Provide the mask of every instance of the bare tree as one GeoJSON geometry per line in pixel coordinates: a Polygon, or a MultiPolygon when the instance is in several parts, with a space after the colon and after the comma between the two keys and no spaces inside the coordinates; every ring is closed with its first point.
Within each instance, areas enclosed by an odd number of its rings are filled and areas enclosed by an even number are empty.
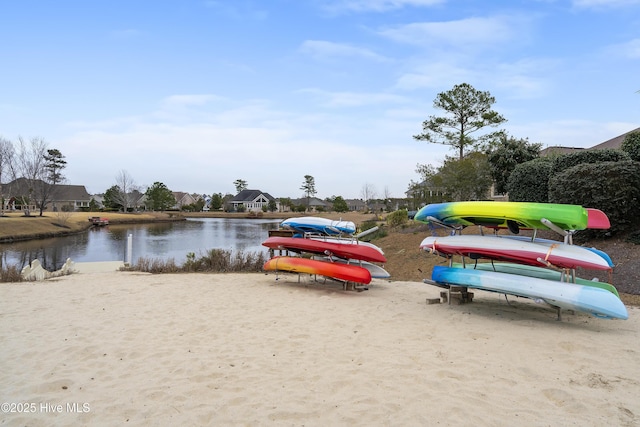
{"type": "Polygon", "coordinates": [[[388,211],[390,211],[392,194],[388,186],[385,186],[383,193],[384,203],[387,210],[388,211]]]}
{"type": "Polygon", "coordinates": [[[361,191],[361,195],[365,203],[365,204],[369,201],[376,198],[377,197],[377,193],[376,189],[374,185],[369,183],[365,183],[362,188],[361,191]]]}
{"type": "Polygon", "coordinates": [[[139,187],[135,183],[131,175],[125,170],[121,170],[116,177],[116,184],[119,189],[118,193],[114,195],[114,202],[123,206],[125,212],[132,208],[137,199],[136,193],[139,193],[139,187]]]}
{"type": "MultiPolygon", "coordinates": [[[[18,139],[19,144],[16,159],[16,176],[23,178],[23,183],[18,194],[16,196],[20,198],[24,211],[24,216],[30,216],[30,204],[34,204],[43,190],[44,178],[46,177],[45,158],[47,147],[46,142],[41,138],[32,138],[28,144],[24,140],[21,136],[18,139]]],[[[42,208],[40,213],[42,216],[42,208]]]]}
{"type": "Polygon", "coordinates": [[[5,202],[3,197],[2,186],[3,178],[8,174],[13,175],[13,163],[15,154],[14,149],[12,142],[1,137],[0,138],[0,216],[4,215],[4,210],[5,202]]]}

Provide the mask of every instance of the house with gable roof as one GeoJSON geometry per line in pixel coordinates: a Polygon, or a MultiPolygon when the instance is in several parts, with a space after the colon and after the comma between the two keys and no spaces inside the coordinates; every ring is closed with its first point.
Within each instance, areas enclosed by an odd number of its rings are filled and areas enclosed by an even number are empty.
{"type": "Polygon", "coordinates": [[[279,201],[272,197],[269,193],[265,193],[259,190],[255,190],[245,189],[240,192],[232,199],[228,203],[230,210],[237,211],[240,206],[242,206],[246,212],[263,212],[263,207],[266,209],[271,201],[276,202],[277,211],[281,210],[279,201]]]}
{"type": "MultiPolygon", "coordinates": [[[[84,185],[72,185],[58,184],[53,187],[44,209],[74,211],[83,209],[88,209],[91,198],[84,185]]],[[[2,185],[2,198],[4,202],[3,210],[21,210],[27,208],[34,211],[40,208],[37,205],[38,200],[32,200],[30,206],[20,206],[20,197],[32,193],[31,187],[35,184],[35,188],[41,188],[47,184],[41,180],[36,180],[33,183],[24,178],[18,178],[10,182],[2,185]]]]}
{"type": "Polygon", "coordinates": [[[184,192],[174,192],[176,191],[172,192],[172,193],[176,201],[176,203],[173,208],[178,209],[182,209],[184,206],[193,204],[197,202],[196,198],[194,198],[191,194],[184,192]]]}

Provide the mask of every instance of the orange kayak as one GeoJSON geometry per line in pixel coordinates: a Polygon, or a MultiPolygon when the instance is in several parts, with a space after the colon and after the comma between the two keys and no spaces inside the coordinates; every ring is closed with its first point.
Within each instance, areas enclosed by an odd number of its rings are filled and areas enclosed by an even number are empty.
{"type": "Polygon", "coordinates": [[[284,271],[296,273],[304,273],[324,276],[339,280],[367,284],[371,282],[371,273],[365,268],[356,265],[330,262],[297,257],[278,256],[272,258],[265,263],[263,267],[264,271],[284,271]]]}

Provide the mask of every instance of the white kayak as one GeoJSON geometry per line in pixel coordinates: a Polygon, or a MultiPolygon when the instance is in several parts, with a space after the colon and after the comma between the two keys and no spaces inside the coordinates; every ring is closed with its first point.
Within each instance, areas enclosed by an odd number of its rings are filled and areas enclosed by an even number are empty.
{"type": "Polygon", "coordinates": [[[579,267],[596,270],[612,270],[606,259],[590,250],[579,246],[560,243],[550,245],[495,236],[469,235],[450,235],[448,236],[430,236],[424,239],[420,245],[421,249],[440,254],[465,256],[477,259],[482,258],[507,261],[536,266],[542,265],[573,269],[579,267]]]}
{"type": "Polygon", "coordinates": [[[308,217],[295,217],[286,219],[280,224],[281,228],[292,230],[301,233],[315,233],[331,235],[336,235],[345,234],[350,235],[355,233],[356,229],[355,224],[351,221],[331,220],[326,218],[306,216],[308,217]]]}

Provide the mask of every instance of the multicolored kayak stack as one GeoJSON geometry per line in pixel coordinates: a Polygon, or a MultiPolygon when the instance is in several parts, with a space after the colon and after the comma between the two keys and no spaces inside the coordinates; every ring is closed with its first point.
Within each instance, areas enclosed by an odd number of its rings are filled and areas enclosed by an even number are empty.
{"type": "Polygon", "coordinates": [[[606,229],[610,227],[609,219],[602,211],[577,205],[515,202],[476,202],[471,201],[433,204],[426,205],[416,213],[414,220],[449,229],[450,235],[426,237],[420,244],[420,249],[448,258],[448,266],[434,266],[431,278],[424,282],[447,288],[452,286],[478,289],[533,299],[538,302],[544,302],[556,308],[560,317],[560,308],[584,312],[603,318],[628,319],[628,313],[615,288],[611,284],[583,279],[576,277],[576,269],[581,268],[589,270],[612,271],[614,264],[606,253],[597,249],[574,245],[571,238],[576,231],[588,229],[606,229]],[[562,237],[562,241],[537,238],[537,230],[553,230],[562,237]],[[462,234],[463,229],[471,225],[480,226],[481,234],[462,234]],[[532,230],[532,237],[526,237],[518,235],[522,229],[532,230]],[[454,256],[461,257],[462,262],[454,263],[454,256]],[[497,233],[502,229],[507,229],[511,234],[497,233]],[[484,233],[486,227],[491,231],[488,235],[484,233]]]}
{"type": "Polygon", "coordinates": [[[373,278],[389,278],[389,273],[376,263],[385,263],[386,259],[381,249],[375,245],[367,242],[360,241],[355,234],[356,230],[355,223],[348,221],[336,221],[319,217],[300,217],[286,219],[280,225],[280,229],[289,231],[288,235],[271,235],[261,244],[270,249],[272,256],[263,266],[264,271],[281,271],[322,276],[346,283],[350,282],[359,285],[368,285],[373,278]],[[276,251],[280,254],[285,253],[286,255],[275,255],[276,251]],[[290,252],[296,255],[291,257],[290,252]]]}

